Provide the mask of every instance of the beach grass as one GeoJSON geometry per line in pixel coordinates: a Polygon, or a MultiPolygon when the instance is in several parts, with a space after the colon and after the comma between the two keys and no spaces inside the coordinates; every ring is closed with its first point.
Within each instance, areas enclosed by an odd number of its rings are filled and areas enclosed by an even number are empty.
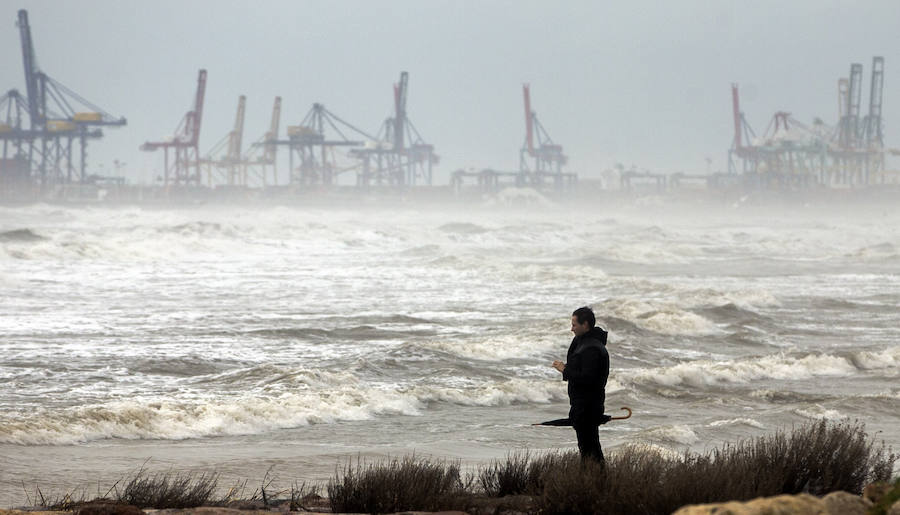
{"type": "MultiPolygon", "coordinates": [[[[292,512],[327,507],[334,513],[390,513],[408,511],[462,510],[472,513],[500,513],[506,511],[541,513],[614,513],[647,514],[670,513],[683,505],[748,499],[784,494],[808,493],[819,496],[838,490],[859,494],[868,483],[889,481],[898,456],[866,433],[864,425],[858,422],[821,420],[728,444],[703,452],[670,453],[648,445],[629,445],[609,453],[605,463],[582,460],[575,451],[532,452],[527,450],[513,451],[505,457],[465,473],[459,462],[414,455],[365,463],[360,457],[347,463],[324,485],[296,482],[288,489],[274,490],[269,474],[248,496],[245,482],[231,487],[223,496],[218,488],[219,478],[215,473],[147,473],[142,469],[132,477],[115,483],[107,493],[87,501],[83,491],[79,500],[70,494],[49,500],[36,488],[36,506],[84,512],[85,505],[97,508],[96,515],[127,515],[107,505],[162,509],[212,506],[263,509],[280,506],[292,512]]],[[[889,495],[900,498],[900,480],[889,495]]]]}

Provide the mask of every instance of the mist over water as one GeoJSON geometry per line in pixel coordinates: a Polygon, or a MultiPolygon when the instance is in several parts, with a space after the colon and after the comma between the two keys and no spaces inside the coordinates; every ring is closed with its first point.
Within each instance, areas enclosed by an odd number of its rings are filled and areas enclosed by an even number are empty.
{"type": "Polygon", "coordinates": [[[539,449],[575,447],[572,430],[532,427],[528,424],[567,414],[566,388],[548,363],[564,357],[570,339],[569,314],[577,306],[593,304],[600,324],[610,330],[611,379],[607,391],[607,413],[630,405],[635,417],[600,429],[605,448],[643,442],[674,450],[705,448],[819,418],[858,418],[888,443],[900,448],[900,216],[875,210],[793,209],[686,211],[663,206],[545,206],[530,210],[427,208],[363,209],[243,206],[158,209],[37,205],[0,209],[0,487],[0,506],[23,504],[21,481],[70,487],[133,470],[148,458],[175,468],[210,467],[238,477],[261,477],[273,463],[287,477],[324,477],[348,457],[414,452],[478,462],[524,446],[539,449]]]}

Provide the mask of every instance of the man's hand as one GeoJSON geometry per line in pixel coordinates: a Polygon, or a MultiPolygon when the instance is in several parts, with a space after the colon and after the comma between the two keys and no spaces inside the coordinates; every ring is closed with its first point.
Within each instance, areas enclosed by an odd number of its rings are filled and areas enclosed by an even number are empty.
{"type": "Polygon", "coordinates": [[[565,365],[562,361],[556,360],[552,362],[552,367],[560,372],[563,372],[565,365]]]}

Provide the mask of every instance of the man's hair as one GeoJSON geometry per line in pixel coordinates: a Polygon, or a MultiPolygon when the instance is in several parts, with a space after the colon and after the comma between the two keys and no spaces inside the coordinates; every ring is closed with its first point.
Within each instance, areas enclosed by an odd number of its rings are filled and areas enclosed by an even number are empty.
{"type": "Polygon", "coordinates": [[[590,307],[585,306],[577,309],[572,313],[572,316],[575,316],[579,324],[588,323],[589,327],[595,327],[596,321],[594,313],[590,307]]]}

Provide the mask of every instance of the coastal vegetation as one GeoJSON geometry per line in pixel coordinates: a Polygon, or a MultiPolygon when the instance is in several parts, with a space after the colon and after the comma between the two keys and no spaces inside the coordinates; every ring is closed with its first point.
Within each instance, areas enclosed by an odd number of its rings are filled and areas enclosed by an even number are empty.
{"type": "MultiPolygon", "coordinates": [[[[405,511],[463,510],[472,513],[500,513],[506,511],[541,513],[622,513],[645,514],[670,513],[685,505],[804,493],[821,496],[837,490],[860,495],[868,484],[889,481],[898,456],[866,433],[863,423],[819,421],[728,444],[703,452],[686,451],[674,455],[649,446],[627,446],[610,453],[606,463],[583,462],[575,451],[511,452],[507,457],[468,471],[460,463],[415,455],[369,463],[357,458],[338,470],[325,485],[296,484],[285,490],[274,489],[267,478],[247,495],[246,483],[231,487],[222,495],[216,474],[148,474],[142,470],[130,479],[116,484],[103,496],[88,502],[83,494],[77,502],[71,494],[48,502],[41,493],[35,503],[47,508],[80,511],[82,515],[93,513],[87,507],[105,503],[150,508],[186,508],[206,506],[264,509],[278,506],[293,511],[329,509],[334,512],[391,513],[405,511]]],[[[872,513],[884,513],[900,495],[900,481],[885,487],[886,494],[872,507],[872,513]]],[[[112,514],[107,507],[97,513],[112,514]]]]}

